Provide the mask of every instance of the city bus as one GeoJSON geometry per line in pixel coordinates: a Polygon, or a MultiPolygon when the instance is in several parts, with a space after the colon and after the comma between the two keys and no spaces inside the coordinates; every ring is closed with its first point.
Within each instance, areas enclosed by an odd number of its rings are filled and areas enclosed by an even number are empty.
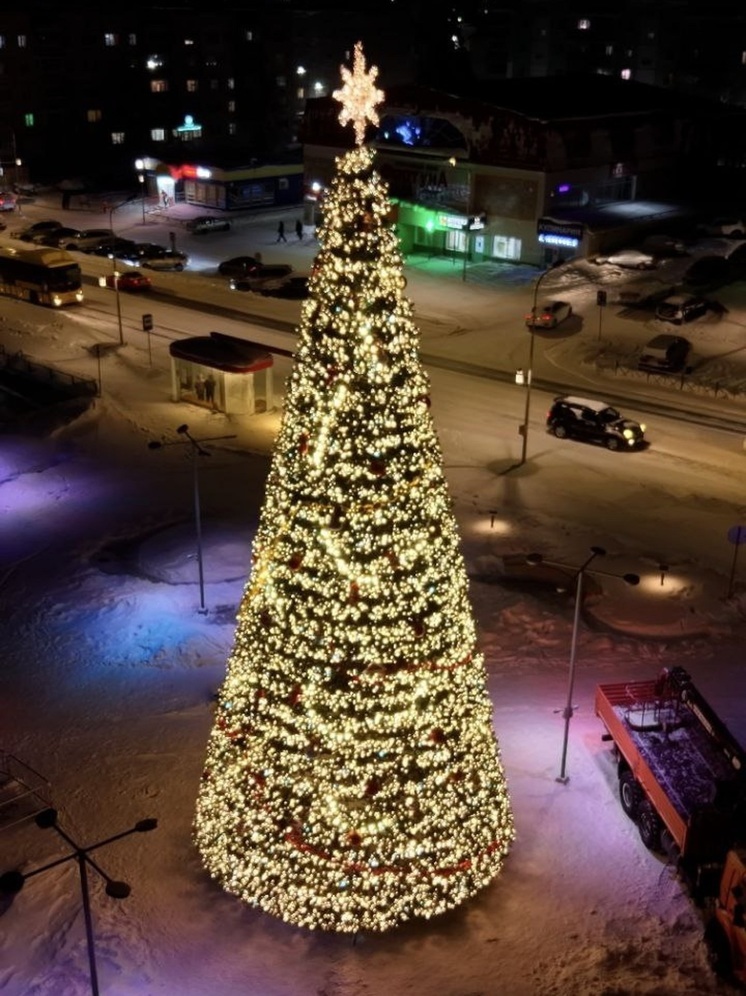
{"type": "Polygon", "coordinates": [[[81,303],[84,297],[82,289],[82,277],[80,267],[69,253],[60,249],[40,248],[20,250],[9,248],[0,248],[0,294],[29,302],[57,308],[69,304],[81,303]]]}

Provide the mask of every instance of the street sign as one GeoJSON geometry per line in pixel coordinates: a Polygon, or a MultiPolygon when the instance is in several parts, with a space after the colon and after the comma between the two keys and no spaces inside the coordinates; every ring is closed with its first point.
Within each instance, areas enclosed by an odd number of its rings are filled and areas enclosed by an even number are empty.
{"type": "Polygon", "coordinates": [[[143,331],[148,332],[152,331],[153,327],[153,318],[152,314],[142,314],[142,325],[143,331]]]}

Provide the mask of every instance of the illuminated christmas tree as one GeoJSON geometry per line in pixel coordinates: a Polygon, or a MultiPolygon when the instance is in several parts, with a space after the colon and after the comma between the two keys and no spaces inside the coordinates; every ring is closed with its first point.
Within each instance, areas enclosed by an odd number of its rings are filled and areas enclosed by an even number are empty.
{"type": "Polygon", "coordinates": [[[513,837],[512,818],[468,596],[467,580],[431,413],[428,382],[418,357],[418,337],[407,298],[397,237],[390,223],[386,188],[374,167],[374,152],[363,144],[367,120],[378,123],[375,107],[382,97],[357,45],[352,73],[343,67],[341,123],[353,122],[357,146],[340,158],[326,199],[318,253],[299,327],[300,337],[253,551],[251,573],[239,611],[235,643],[220,695],[197,804],[194,835],[205,866],[227,891],[291,923],[334,931],[385,930],[413,917],[431,917],[463,902],[497,876],[513,837]]]}

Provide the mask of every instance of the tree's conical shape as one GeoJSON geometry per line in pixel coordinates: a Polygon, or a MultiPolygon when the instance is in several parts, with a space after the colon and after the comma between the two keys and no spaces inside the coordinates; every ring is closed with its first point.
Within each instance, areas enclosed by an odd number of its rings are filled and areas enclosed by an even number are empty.
{"type": "Polygon", "coordinates": [[[429,386],[418,357],[418,337],[405,289],[397,237],[387,218],[391,208],[371,150],[361,145],[338,160],[335,178],[326,197],[320,247],[301,319],[299,343],[253,551],[252,570],[239,611],[235,643],[220,696],[197,803],[194,835],[205,866],[227,891],[291,923],[334,931],[386,930],[412,917],[429,917],[458,905],[497,876],[513,836],[510,808],[468,596],[466,575],[430,409],[429,386]]]}

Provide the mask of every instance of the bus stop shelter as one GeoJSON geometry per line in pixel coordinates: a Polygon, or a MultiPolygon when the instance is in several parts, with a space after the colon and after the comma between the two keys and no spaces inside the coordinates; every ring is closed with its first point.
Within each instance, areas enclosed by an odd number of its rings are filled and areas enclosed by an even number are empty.
{"type": "Polygon", "coordinates": [[[170,344],[173,401],[187,401],[230,414],[254,414],[272,409],[272,376],[273,358],[270,352],[258,345],[223,333],[212,332],[207,336],[190,337],[170,344]]]}

